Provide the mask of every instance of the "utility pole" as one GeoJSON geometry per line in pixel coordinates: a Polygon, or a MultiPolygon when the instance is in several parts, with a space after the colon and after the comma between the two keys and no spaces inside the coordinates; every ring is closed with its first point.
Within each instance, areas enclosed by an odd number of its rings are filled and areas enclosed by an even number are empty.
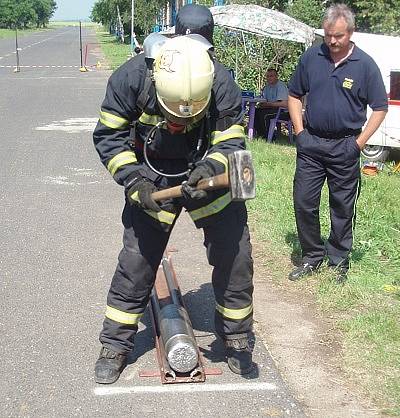
{"type": "Polygon", "coordinates": [[[134,52],[139,53],[136,51],[140,50],[140,46],[136,38],[136,36],[134,28],[134,9],[135,5],[134,4],[134,0],[131,0],[131,54],[132,58],[134,56],[134,52]]]}
{"type": "Polygon", "coordinates": [[[80,20],[79,23],[79,33],[80,51],[80,72],[86,72],[87,70],[83,62],[83,58],[82,43],[82,25],[80,20]]]}

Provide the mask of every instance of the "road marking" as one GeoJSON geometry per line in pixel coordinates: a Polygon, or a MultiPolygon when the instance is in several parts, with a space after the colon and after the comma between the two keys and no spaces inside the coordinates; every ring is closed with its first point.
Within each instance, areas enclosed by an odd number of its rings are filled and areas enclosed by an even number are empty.
{"type": "MultiPolygon", "coordinates": [[[[23,47],[24,48],[19,48],[19,51],[22,51],[33,46],[40,44],[47,41],[63,35],[71,31],[72,30],[67,30],[63,32],[55,35],[56,36],[49,37],[42,40],[28,45],[23,47]]],[[[16,54],[16,52],[14,51],[5,55],[5,57],[7,57],[13,54],[16,54]]]]}
{"type": "Polygon", "coordinates": [[[93,391],[96,396],[101,396],[125,394],[150,394],[157,393],[161,394],[182,393],[226,392],[241,391],[273,391],[277,390],[277,386],[271,383],[263,382],[256,383],[246,383],[208,384],[187,384],[179,386],[177,385],[153,386],[114,387],[96,387],[93,391]]]}
{"type": "MultiPolygon", "coordinates": [[[[65,166],[63,167],[68,170],[68,175],[48,176],[43,177],[40,181],[46,184],[51,184],[73,186],[77,186],[94,184],[101,183],[97,179],[100,177],[98,172],[90,168],[81,168],[65,166]]],[[[101,177],[101,182],[104,183],[103,179],[101,177]]]]}
{"type": "Polygon", "coordinates": [[[98,120],[98,118],[71,118],[66,120],[58,121],[54,121],[47,125],[35,128],[36,130],[47,131],[62,131],[70,133],[75,133],[84,131],[91,132],[94,130],[98,120]]]}
{"type": "MultiPolygon", "coordinates": [[[[47,184],[65,185],[70,186],[80,186],[84,185],[85,186],[91,184],[96,184],[101,182],[97,180],[83,182],[79,181],[74,181],[70,180],[67,176],[45,176],[41,181],[42,183],[47,184]]],[[[90,174],[83,174],[93,178],[96,175],[90,174]]]]}

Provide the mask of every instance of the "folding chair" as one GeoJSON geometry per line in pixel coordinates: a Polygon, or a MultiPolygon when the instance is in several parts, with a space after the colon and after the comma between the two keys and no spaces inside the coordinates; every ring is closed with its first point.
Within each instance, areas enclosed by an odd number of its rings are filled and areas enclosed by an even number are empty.
{"type": "Polygon", "coordinates": [[[279,107],[276,115],[275,118],[271,119],[270,122],[267,134],[267,140],[268,142],[272,142],[273,136],[275,129],[278,126],[280,129],[281,124],[284,124],[287,128],[289,136],[289,142],[293,144],[293,125],[291,120],[290,119],[285,119],[281,116],[284,112],[288,112],[286,108],[279,107]]]}

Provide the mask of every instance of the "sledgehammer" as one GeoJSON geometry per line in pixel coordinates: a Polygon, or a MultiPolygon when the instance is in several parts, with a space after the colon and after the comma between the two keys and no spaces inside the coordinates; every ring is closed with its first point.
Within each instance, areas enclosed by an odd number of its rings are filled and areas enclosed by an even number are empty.
{"type": "MultiPolygon", "coordinates": [[[[228,172],[209,178],[200,180],[195,189],[202,190],[213,190],[225,188],[230,188],[232,199],[234,201],[244,201],[255,197],[255,175],[250,152],[245,150],[239,150],[228,155],[228,172]]],[[[157,191],[152,194],[152,198],[157,201],[170,198],[174,198],[182,196],[182,186],[176,186],[174,187],[157,191]]]]}

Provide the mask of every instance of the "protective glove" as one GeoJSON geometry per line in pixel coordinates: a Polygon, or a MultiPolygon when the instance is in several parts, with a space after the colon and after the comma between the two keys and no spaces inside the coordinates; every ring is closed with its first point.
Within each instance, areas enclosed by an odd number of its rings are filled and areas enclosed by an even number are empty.
{"type": "Polygon", "coordinates": [[[209,178],[215,175],[215,169],[211,163],[205,160],[196,163],[196,166],[193,170],[189,176],[188,180],[182,184],[182,192],[183,196],[187,199],[193,199],[197,200],[207,197],[207,190],[196,190],[195,186],[196,186],[199,181],[203,179],[209,178]]]}
{"type": "Polygon", "coordinates": [[[127,183],[126,188],[126,195],[128,200],[130,204],[134,204],[140,206],[142,209],[155,211],[156,212],[160,212],[161,210],[160,206],[152,199],[151,194],[157,190],[156,186],[152,183],[146,179],[141,177],[136,177],[131,181],[127,183]]]}

